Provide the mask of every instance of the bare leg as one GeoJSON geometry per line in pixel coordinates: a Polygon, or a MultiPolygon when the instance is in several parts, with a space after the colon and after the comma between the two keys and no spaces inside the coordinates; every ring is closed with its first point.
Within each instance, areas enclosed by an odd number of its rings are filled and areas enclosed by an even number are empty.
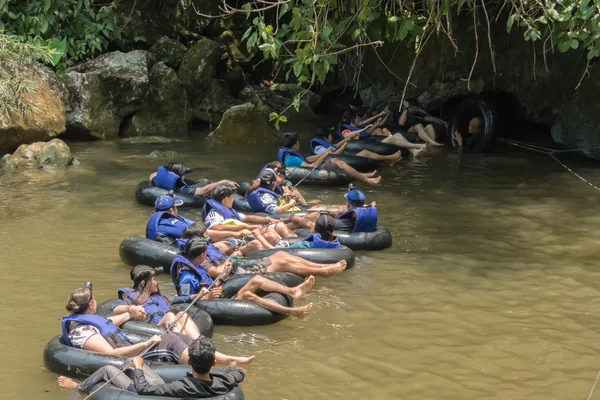
{"type": "Polygon", "coordinates": [[[377,128],[370,134],[373,136],[382,136],[387,137],[391,136],[391,132],[387,129],[385,128],[377,128]]]}
{"type": "MultiPolygon", "coordinates": [[[[173,323],[177,318],[175,314],[171,312],[167,312],[163,317],[157,324],[157,325],[162,327],[166,327],[173,323]]],[[[172,329],[173,332],[178,332],[186,334],[184,333],[186,332],[182,332],[181,326],[179,324],[179,320],[178,322],[172,329]]],[[[194,339],[198,336],[191,338],[194,339]]]]}
{"type": "MultiPolygon", "coordinates": [[[[252,240],[247,244],[243,246],[242,246],[237,250],[243,255],[244,255],[249,252],[255,250],[259,250],[263,248],[263,247],[260,242],[256,240],[252,240]]],[[[235,252],[235,248],[231,245],[232,250],[234,250],[235,252]]]]}
{"type": "Polygon", "coordinates": [[[315,280],[313,276],[309,276],[303,283],[295,287],[288,287],[279,283],[259,275],[255,276],[238,291],[237,297],[243,296],[246,293],[256,293],[260,290],[266,292],[274,292],[288,295],[297,300],[301,299],[312,287],[314,284],[315,280]]]}
{"type": "MultiPolygon", "coordinates": [[[[297,216],[292,216],[291,218],[290,216],[291,223],[288,223],[287,227],[290,229],[309,228],[313,225],[312,224],[311,220],[307,218],[308,216],[303,217],[297,216]]],[[[318,213],[317,216],[318,218],[318,213]]]]}
{"type": "Polygon", "coordinates": [[[272,263],[267,269],[267,272],[289,272],[304,276],[314,275],[328,278],[329,277],[343,272],[346,267],[346,262],[345,260],[332,264],[317,264],[293,255],[280,251],[270,256],[272,263]]]}
{"type": "Polygon", "coordinates": [[[362,182],[374,184],[378,184],[382,177],[372,178],[360,173],[350,166],[345,162],[338,159],[330,159],[335,165],[349,174],[353,178],[362,182]]]}
{"type": "MultiPolygon", "coordinates": [[[[313,207],[312,207],[307,211],[326,211],[331,213],[338,214],[346,210],[346,206],[339,205],[318,205],[313,207]]],[[[307,218],[311,216],[312,214],[308,215],[307,214],[307,218]]],[[[318,214],[314,214],[317,215],[318,217],[318,214]]]]}
{"type": "Polygon", "coordinates": [[[419,138],[425,142],[434,146],[441,146],[443,145],[435,141],[435,131],[433,131],[433,136],[431,136],[431,132],[429,131],[434,128],[430,125],[426,126],[425,128],[422,124],[418,124],[414,126],[415,130],[416,131],[419,138]]]}
{"type": "MultiPolygon", "coordinates": [[[[255,356],[243,357],[239,357],[227,355],[216,351],[215,354],[215,360],[217,364],[224,365],[231,365],[248,364],[255,360],[255,356]]],[[[187,347],[181,355],[180,354],[179,363],[181,365],[188,365],[189,359],[189,352],[187,347]]]]}
{"type": "Polygon", "coordinates": [[[411,143],[405,139],[403,135],[401,133],[397,133],[392,136],[385,139],[381,142],[394,145],[398,147],[400,147],[408,149],[422,149],[427,145],[421,144],[419,144],[411,143]]]}
{"type": "Polygon", "coordinates": [[[265,233],[263,235],[264,238],[273,246],[277,244],[278,242],[282,240],[282,236],[281,236],[276,232],[275,227],[276,226],[272,225],[269,230],[265,233]]]}
{"type": "Polygon", "coordinates": [[[301,318],[307,315],[310,311],[312,307],[312,303],[306,306],[300,307],[287,307],[270,300],[262,298],[256,295],[259,290],[269,292],[275,292],[285,294],[294,298],[294,300],[298,300],[304,296],[304,294],[310,290],[314,284],[314,276],[310,276],[301,284],[293,288],[289,288],[276,282],[260,276],[255,276],[245,285],[239,291],[236,298],[251,301],[273,312],[297,316],[301,318]]]}
{"type": "Polygon", "coordinates": [[[362,150],[356,155],[379,161],[384,161],[388,162],[391,167],[402,158],[401,150],[395,153],[390,155],[383,155],[372,152],[368,150],[362,150]]]}
{"type": "Polygon", "coordinates": [[[284,238],[297,237],[297,236],[285,223],[279,222],[272,225],[271,225],[275,231],[280,237],[284,238]]]}
{"type": "Polygon", "coordinates": [[[435,129],[433,125],[429,124],[430,125],[425,126],[425,131],[428,135],[436,144],[433,145],[439,146],[443,146],[444,145],[436,141],[436,133],[435,129]]]}
{"type": "Polygon", "coordinates": [[[176,315],[179,319],[177,323],[180,331],[190,338],[195,339],[199,337],[201,333],[198,327],[194,321],[190,317],[187,313],[181,312],[176,315]]]}

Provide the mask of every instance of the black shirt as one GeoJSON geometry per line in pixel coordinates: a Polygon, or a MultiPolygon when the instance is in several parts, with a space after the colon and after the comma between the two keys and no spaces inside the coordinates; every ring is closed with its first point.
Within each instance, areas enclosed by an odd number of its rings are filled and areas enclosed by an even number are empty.
{"type": "Polygon", "coordinates": [[[151,385],[147,382],[142,369],[135,369],[134,376],[134,383],[137,393],[143,395],[151,395],[190,398],[205,398],[227,394],[237,386],[244,378],[244,372],[240,369],[227,367],[211,368],[211,373],[212,381],[204,381],[196,378],[189,372],[185,378],[169,383],[158,385],[151,385]]]}

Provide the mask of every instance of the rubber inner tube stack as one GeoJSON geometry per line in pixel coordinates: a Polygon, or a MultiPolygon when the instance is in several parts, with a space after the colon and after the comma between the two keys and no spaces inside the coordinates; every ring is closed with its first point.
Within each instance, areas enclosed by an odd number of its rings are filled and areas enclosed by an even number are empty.
{"type": "Polygon", "coordinates": [[[409,152],[407,150],[388,143],[384,143],[379,141],[367,140],[353,140],[348,143],[345,151],[354,154],[358,153],[363,150],[367,150],[381,155],[390,155],[395,153],[400,150],[403,156],[409,152]]]}
{"type": "MultiPolygon", "coordinates": [[[[162,243],[137,236],[129,236],[122,241],[119,249],[119,253],[122,261],[129,266],[145,265],[156,268],[160,266],[164,268],[165,273],[169,273],[171,264],[178,252],[177,248],[162,243]]],[[[347,263],[347,268],[352,268],[355,263],[355,255],[349,248],[333,249],[297,249],[279,248],[267,250],[257,250],[249,252],[244,259],[249,263],[255,263],[262,259],[271,255],[277,251],[282,251],[299,256],[313,262],[322,263],[334,263],[345,259],[347,263]]]]}
{"type": "Polygon", "coordinates": [[[349,184],[353,178],[344,171],[340,169],[330,170],[318,168],[315,169],[307,167],[286,167],[289,174],[288,179],[295,184],[302,180],[302,184],[311,185],[336,186],[349,184]],[[306,177],[303,181],[302,179],[306,177]]]}
{"type": "MultiPolygon", "coordinates": [[[[187,313],[192,320],[196,323],[202,335],[211,338],[214,332],[214,323],[210,315],[194,306],[191,306],[187,313]]],[[[165,328],[149,322],[131,320],[121,325],[120,328],[125,331],[143,335],[160,335],[164,333],[165,328]]],[[[112,304],[118,299],[111,299],[105,301],[98,305],[96,314],[106,317],[115,315],[112,311],[112,304]]],[[[187,308],[188,304],[174,304],[170,306],[175,313],[183,311],[187,308]]]]}
{"type": "Polygon", "coordinates": [[[473,150],[477,152],[485,152],[489,151],[493,148],[497,134],[497,114],[493,105],[481,98],[472,98],[464,101],[459,105],[449,126],[449,134],[446,135],[446,144],[452,147],[459,147],[454,134],[458,131],[462,133],[463,143],[466,141],[468,134],[468,128],[470,120],[476,117],[480,118],[483,122],[477,143],[473,150]]]}

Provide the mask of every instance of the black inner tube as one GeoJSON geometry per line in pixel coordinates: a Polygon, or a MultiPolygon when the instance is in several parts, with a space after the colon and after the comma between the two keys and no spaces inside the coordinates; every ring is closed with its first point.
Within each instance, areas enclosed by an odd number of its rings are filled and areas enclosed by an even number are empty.
{"type": "Polygon", "coordinates": [[[446,143],[452,147],[459,147],[454,134],[459,131],[463,139],[463,145],[468,137],[468,127],[471,120],[476,117],[482,120],[481,132],[479,133],[479,137],[476,144],[472,150],[478,152],[485,152],[489,151],[493,148],[497,134],[497,115],[494,107],[488,102],[479,98],[474,98],[466,100],[459,105],[450,124],[449,134],[446,135],[446,143]]]}

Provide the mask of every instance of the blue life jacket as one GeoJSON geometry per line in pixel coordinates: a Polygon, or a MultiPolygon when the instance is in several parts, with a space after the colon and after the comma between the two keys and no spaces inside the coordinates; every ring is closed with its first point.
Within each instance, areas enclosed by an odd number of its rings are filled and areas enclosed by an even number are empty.
{"type": "Polygon", "coordinates": [[[132,344],[114,323],[110,320],[101,316],[93,314],[72,314],[66,316],[61,319],[62,335],[64,341],[66,345],[72,347],[72,344],[68,338],[68,334],[70,330],[70,323],[74,322],[87,325],[91,325],[98,329],[106,341],[114,348],[124,347],[132,344]]]}
{"type": "Polygon", "coordinates": [[[164,166],[158,167],[156,176],[153,179],[153,184],[157,187],[166,190],[176,190],[178,183],[188,186],[182,178],[181,180],[181,176],[173,172],[167,170],[164,166]]]}
{"type": "MultiPolygon", "coordinates": [[[[158,323],[164,316],[166,314],[172,310],[170,306],[160,294],[152,294],[142,305],[146,313],[148,320],[153,323],[158,323]]],[[[118,297],[131,303],[134,301],[138,294],[134,289],[125,287],[118,290],[118,297]]]]}
{"type": "MultiPolygon", "coordinates": [[[[211,285],[213,282],[212,278],[207,273],[202,266],[194,266],[193,263],[183,256],[176,256],[173,260],[170,272],[171,278],[174,284],[179,295],[183,295],[179,283],[180,271],[177,264],[181,263],[188,267],[189,267],[190,271],[194,273],[198,279],[197,286],[204,285],[211,285]]],[[[193,292],[188,294],[194,294],[193,292]]]]}
{"type": "Polygon", "coordinates": [[[310,142],[311,151],[315,154],[316,154],[315,150],[317,146],[322,146],[327,149],[333,146],[333,144],[323,139],[319,138],[313,138],[310,142]]]}
{"type": "Polygon", "coordinates": [[[314,233],[301,240],[305,241],[312,242],[312,248],[320,248],[325,249],[329,248],[334,249],[339,249],[341,245],[337,239],[332,241],[326,241],[321,238],[320,234],[314,233]]]}
{"type": "Polygon", "coordinates": [[[208,214],[211,209],[213,209],[219,213],[225,219],[233,219],[241,221],[241,217],[237,211],[231,208],[226,207],[220,202],[213,199],[209,199],[206,203],[203,208],[202,215],[203,222],[205,221],[208,214]]]}
{"type": "Polygon", "coordinates": [[[306,161],[306,158],[301,154],[297,152],[292,149],[283,147],[279,149],[278,154],[278,160],[283,166],[284,164],[285,166],[284,161],[285,156],[289,154],[292,155],[296,156],[300,158],[304,161],[306,161]]]}
{"type": "MultiPolygon", "coordinates": [[[[229,258],[224,254],[215,246],[210,242],[207,247],[206,253],[209,260],[212,264],[216,266],[220,265],[224,262],[229,258]]],[[[177,239],[176,244],[180,253],[183,253],[185,244],[187,243],[188,239],[177,239]]]]}
{"type": "Polygon", "coordinates": [[[160,221],[165,214],[172,215],[165,211],[161,211],[153,214],[149,219],[146,228],[146,238],[152,240],[157,240],[158,236],[158,226],[160,221]]]}
{"type": "MultiPolygon", "coordinates": [[[[362,129],[362,128],[347,124],[341,124],[339,127],[338,132],[338,136],[343,139],[342,132],[345,130],[356,131],[362,129]]],[[[359,134],[359,139],[364,139],[370,136],[370,134],[365,130],[359,134]]]]}
{"type": "Polygon", "coordinates": [[[377,226],[378,216],[376,207],[370,206],[364,207],[359,207],[348,210],[338,216],[338,219],[347,218],[354,212],[356,216],[356,221],[355,226],[353,232],[375,232],[377,226]]]}
{"type": "Polygon", "coordinates": [[[254,212],[264,212],[266,211],[265,207],[261,201],[259,195],[264,193],[268,193],[272,195],[278,199],[281,197],[278,193],[265,188],[260,187],[253,191],[247,196],[247,200],[250,206],[254,212]]]}

